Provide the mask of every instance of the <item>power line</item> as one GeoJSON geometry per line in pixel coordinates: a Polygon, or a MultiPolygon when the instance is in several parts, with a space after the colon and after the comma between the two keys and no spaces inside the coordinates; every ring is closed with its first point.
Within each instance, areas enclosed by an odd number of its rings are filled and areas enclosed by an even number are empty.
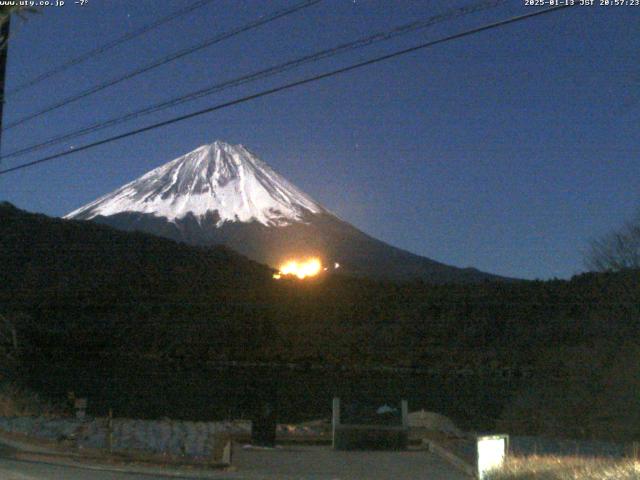
{"type": "Polygon", "coordinates": [[[252,21],[245,25],[215,36],[205,41],[169,55],[144,67],[139,68],[124,75],[97,85],[81,92],[68,97],[60,101],[34,113],[30,114],[7,125],[3,131],[6,131],[19,125],[74,102],[87,97],[110,87],[148,72],[173,61],[196,52],[232,37],[292,14],[321,2],[323,0],[304,0],[304,1],[286,9],[279,10],[257,20],[252,21]]]}
{"type": "Polygon", "coordinates": [[[76,149],[55,154],[0,171],[1,175],[36,165],[76,153],[142,133],[236,105],[267,96],[286,90],[352,71],[367,66],[371,65],[437,45],[528,19],[573,6],[568,4],[549,8],[499,21],[459,33],[380,56],[348,66],[286,84],[200,110],[150,125],[84,145],[76,149]]]}
{"type": "Polygon", "coordinates": [[[216,93],[234,87],[247,83],[267,78],[293,69],[305,64],[314,62],[335,56],[342,53],[385,41],[423,29],[438,23],[492,8],[506,2],[508,0],[491,0],[455,9],[424,19],[401,25],[389,30],[376,33],[363,38],[326,49],[245,75],[158,103],[130,113],[95,123],[86,127],[39,142],[19,149],[0,157],[0,161],[19,156],[75,138],[107,128],[153,113],[216,93]]]}
{"type": "MultiPolygon", "coordinates": [[[[0,32],[0,96],[4,93],[5,89],[7,59],[9,44],[11,14],[9,14],[1,21],[0,32]]],[[[3,111],[3,103],[0,101],[0,134],[2,133],[3,111]]]]}
{"type": "Polygon", "coordinates": [[[97,56],[122,44],[141,36],[154,29],[174,19],[178,18],[187,14],[210,3],[215,0],[199,0],[181,9],[179,9],[160,19],[144,26],[137,30],[128,33],[112,41],[98,47],[53,68],[31,79],[20,84],[9,91],[4,95],[4,99],[11,95],[34,86],[72,67],[82,63],[93,57],[97,56]]]}

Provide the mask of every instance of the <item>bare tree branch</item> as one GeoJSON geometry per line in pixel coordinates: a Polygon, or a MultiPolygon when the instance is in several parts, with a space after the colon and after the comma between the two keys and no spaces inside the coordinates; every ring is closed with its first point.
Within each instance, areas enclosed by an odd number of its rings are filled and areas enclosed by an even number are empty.
{"type": "Polygon", "coordinates": [[[632,221],[626,223],[622,228],[617,231],[613,232],[591,242],[590,249],[585,260],[587,267],[592,270],[601,271],[617,271],[631,269],[640,269],[640,208],[632,221]]]}

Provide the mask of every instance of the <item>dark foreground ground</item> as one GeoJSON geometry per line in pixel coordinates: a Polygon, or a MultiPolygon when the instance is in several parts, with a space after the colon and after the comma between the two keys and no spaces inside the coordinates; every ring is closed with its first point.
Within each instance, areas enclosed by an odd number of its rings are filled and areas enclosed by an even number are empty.
{"type": "Polygon", "coordinates": [[[337,452],[328,447],[290,447],[264,450],[239,448],[235,449],[234,462],[234,471],[213,472],[204,476],[168,476],[158,472],[139,474],[122,471],[118,472],[12,460],[0,457],[0,477],[4,480],[141,480],[172,478],[192,479],[201,478],[240,480],[294,480],[354,480],[358,479],[377,480],[412,480],[418,478],[428,478],[432,480],[462,480],[466,478],[434,456],[425,451],[387,452],[364,451],[360,452],[337,452]]]}

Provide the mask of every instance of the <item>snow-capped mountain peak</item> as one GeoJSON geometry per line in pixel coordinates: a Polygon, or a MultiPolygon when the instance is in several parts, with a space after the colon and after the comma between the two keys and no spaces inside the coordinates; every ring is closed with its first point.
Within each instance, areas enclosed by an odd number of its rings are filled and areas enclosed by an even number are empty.
{"type": "Polygon", "coordinates": [[[68,214],[65,218],[87,219],[127,212],[143,213],[165,218],[173,223],[191,213],[197,218],[217,211],[217,226],[227,222],[247,222],[256,221],[268,226],[280,226],[303,221],[306,214],[329,213],[326,209],[273,170],[264,162],[241,145],[233,145],[220,141],[204,145],[151,171],[137,179],[83,207],[68,214]]]}

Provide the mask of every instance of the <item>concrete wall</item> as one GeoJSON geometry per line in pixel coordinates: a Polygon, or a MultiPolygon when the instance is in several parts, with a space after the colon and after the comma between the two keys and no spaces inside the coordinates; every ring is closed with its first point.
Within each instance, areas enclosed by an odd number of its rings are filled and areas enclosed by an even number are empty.
{"type": "MultiPolygon", "coordinates": [[[[365,423],[343,423],[341,408],[341,400],[335,396],[332,403],[332,424],[333,448],[337,450],[373,449],[382,450],[405,450],[408,446],[408,436],[409,432],[408,419],[408,404],[406,400],[400,401],[400,418],[395,418],[394,411],[387,405],[382,406],[377,409],[369,408],[356,413],[356,421],[360,421],[364,418],[365,423]],[[398,420],[400,424],[394,425],[398,420]]],[[[349,421],[355,420],[353,415],[349,421]]]]}
{"type": "Polygon", "coordinates": [[[408,430],[402,427],[393,427],[362,425],[338,425],[334,430],[333,448],[337,450],[405,450],[408,445],[408,430]]]}
{"type": "MultiPolygon", "coordinates": [[[[112,423],[111,446],[114,451],[127,451],[134,450],[147,452],[210,458],[216,448],[221,447],[215,445],[216,441],[225,434],[250,433],[250,426],[246,423],[220,422],[198,422],[163,420],[149,421],[127,419],[113,419],[112,423]]],[[[5,418],[0,417],[0,430],[27,435],[37,438],[49,440],[71,440],[80,448],[109,448],[109,436],[108,419],[102,418],[80,420],[72,418],[53,418],[31,417],[5,418]]]]}

